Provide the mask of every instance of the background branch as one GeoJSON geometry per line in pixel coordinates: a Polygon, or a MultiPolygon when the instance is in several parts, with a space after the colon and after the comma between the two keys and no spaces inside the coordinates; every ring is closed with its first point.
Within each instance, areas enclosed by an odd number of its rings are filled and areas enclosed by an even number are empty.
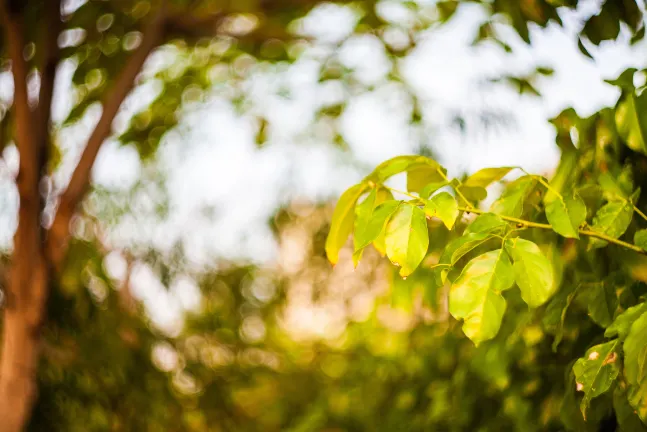
{"type": "Polygon", "coordinates": [[[112,87],[106,91],[102,105],[102,114],[90,137],[66,189],[60,198],[58,210],[49,233],[47,249],[49,258],[56,268],[60,265],[66,248],[69,222],[76,208],[82,199],[90,183],[90,176],[92,168],[102,144],[110,134],[112,123],[123,101],[133,87],[137,76],[149,54],[162,40],[164,25],[166,17],[163,3],[156,14],[147,25],[143,33],[142,42],[129,59],[112,87]]]}

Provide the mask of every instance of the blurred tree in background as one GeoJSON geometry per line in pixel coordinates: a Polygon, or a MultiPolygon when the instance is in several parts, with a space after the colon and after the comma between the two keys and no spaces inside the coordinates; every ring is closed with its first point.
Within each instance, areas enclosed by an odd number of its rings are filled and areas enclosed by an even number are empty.
{"type": "MultiPolygon", "coordinates": [[[[4,262],[2,345],[0,353],[0,431],[24,430],[225,430],[600,430],[642,430],[645,413],[641,367],[628,373],[628,379],[593,381],[593,387],[609,390],[581,412],[582,393],[572,373],[573,363],[604,338],[605,329],[626,309],[642,303],[645,261],[639,253],[610,248],[587,250],[585,245],[544,232],[535,234],[553,264],[558,281],[555,296],[539,309],[529,309],[517,293],[507,294],[508,310],[494,339],[475,346],[449,314],[446,287],[437,283],[433,267],[446,243],[465,229],[466,221],[460,219],[450,231],[435,219],[427,223],[431,238],[422,266],[404,281],[375,251],[366,251],[358,271],[351,272],[352,248],[341,249],[340,264],[333,270],[325,260],[324,246],[332,209],[294,205],[278,213],[272,222],[280,245],[280,264],[271,269],[222,263],[206,269],[192,267],[179,246],[170,255],[145,247],[115,251],[103,232],[128,217],[136,217],[135,203],[149,199],[154,217],[163,217],[166,200],[154,159],[161,140],[172,129],[182,127],[182,114],[215,90],[256,119],[258,144],[264,144],[271,124],[249,101],[249,76],[260,71],[277,70],[302,56],[316,43],[302,31],[302,19],[326,2],[303,0],[199,1],[3,1],[1,9],[0,65],[14,81],[10,97],[0,99],[0,148],[15,146],[21,159],[15,181],[19,196],[18,224],[12,248],[4,262]],[[130,275],[148,268],[164,286],[189,280],[200,288],[201,305],[178,332],[164,332],[151,324],[148,310],[131,295],[130,275]],[[143,161],[151,165],[148,179],[121,196],[92,186],[89,174],[103,142],[115,135],[124,145],[134,145],[143,161]],[[94,119],[83,153],[69,176],[62,163],[64,129],[94,119]],[[64,64],[73,67],[69,95],[57,95],[70,106],[63,121],[53,121],[54,88],[64,64]],[[116,252],[123,270],[120,279],[108,274],[104,262],[116,252]],[[129,101],[134,106],[124,122],[118,117],[129,101]]],[[[618,104],[583,119],[570,109],[553,119],[562,160],[550,185],[563,193],[576,187],[590,209],[618,200],[644,210],[645,200],[632,193],[645,183],[644,93],[633,78],[644,71],[627,70],[614,82],[622,91],[618,104]]],[[[411,124],[425,123],[415,91],[405,86],[396,61],[414,48],[422,32],[449,22],[462,1],[399,2],[415,19],[392,22],[379,13],[384,1],[341,2],[357,16],[352,35],[365,34],[382,43],[390,59],[389,81],[404,86],[412,98],[411,124]]],[[[531,43],[529,26],[561,25],[560,11],[578,9],[579,1],[477,1],[489,17],[476,31],[476,43],[490,41],[512,51],[496,29],[510,25],[524,42],[531,43]]],[[[623,28],[637,43],[644,35],[644,16],[635,0],[607,0],[583,24],[577,39],[583,55],[590,55],[586,47],[618,38],[623,28]]],[[[371,88],[338,60],[335,42],[318,54],[321,80],[340,82],[351,96],[371,88]]],[[[551,75],[540,67],[532,75],[500,77],[523,92],[539,93],[533,82],[537,75],[551,75]]],[[[345,101],[337,101],[317,112],[317,121],[329,124],[345,109],[345,101]]],[[[624,329],[619,337],[633,343],[634,364],[644,364],[645,348],[624,329]]],[[[525,200],[528,213],[544,205],[539,198],[525,200]]],[[[478,184],[468,192],[479,202],[485,192],[478,184]]],[[[629,222],[614,237],[641,227],[629,222]]],[[[330,141],[344,145],[338,133],[330,141]]]]}

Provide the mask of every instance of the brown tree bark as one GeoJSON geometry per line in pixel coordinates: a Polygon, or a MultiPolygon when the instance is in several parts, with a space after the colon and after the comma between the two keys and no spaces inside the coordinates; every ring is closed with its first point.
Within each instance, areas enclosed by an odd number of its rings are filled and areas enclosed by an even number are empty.
{"type": "Polygon", "coordinates": [[[38,133],[34,133],[32,112],[29,105],[26,79],[28,70],[22,54],[24,43],[21,2],[9,0],[0,12],[5,32],[14,83],[15,139],[20,155],[19,172],[16,181],[19,194],[18,226],[14,238],[14,251],[6,285],[0,366],[0,431],[21,431],[28,417],[35,395],[35,379],[38,362],[38,337],[46,299],[48,274],[44,255],[41,221],[42,202],[39,191],[42,161],[38,133]]]}

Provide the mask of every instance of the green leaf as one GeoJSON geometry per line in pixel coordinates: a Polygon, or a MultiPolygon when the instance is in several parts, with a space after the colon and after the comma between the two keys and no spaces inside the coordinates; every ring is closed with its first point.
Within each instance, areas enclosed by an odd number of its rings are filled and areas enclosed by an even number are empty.
{"type": "Polygon", "coordinates": [[[634,244],[642,249],[647,251],[647,229],[637,230],[634,236],[634,244]]]}
{"type": "Polygon", "coordinates": [[[564,326],[568,310],[579,291],[581,285],[578,285],[574,288],[571,286],[565,289],[560,290],[558,294],[551,300],[547,307],[542,320],[544,326],[554,332],[555,336],[552,346],[553,353],[556,351],[563,338],[564,332],[564,326]]]}
{"type": "Polygon", "coordinates": [[[386,245],[386,253],[389,259],[395,264],[400,266],[400,276],[405,277],[412,273],[418,266],[426,254],[429,242],[427,225],[424,212],[416,206],[408,204],[403,204],[394,212],[387,224],[385,241],[386,245]]]}
{"type": "Polygon", "coordinates": [[[357,201],[367,188],[366,184],[363,183],[353,186],[346,190],[341,196],[334,210],[329,233],[326,242],[325,248],[328,259],[333,265],[337,263],[339,256],[339,252],[347,240],[349,235],[353,229],[355,216],[354,208],[357,201]]]}
{"type": "Polygon", "coordinates": [[[465,234],[474,233],[489,233],[500,232],[504,230],[507,224],[501,217],[493,213],[485,213],[478,216],[465,230],[465,234]]]}
{"type": "Polygon", "coordinates": [[[594,322],[604,328],[608,327],[613,321],[616,310],[618,306],[618,300],[614,284],[610,280],[596,283],[590,286],[590,296],[588,304],[588,314],[594,322]]]}
{"type": "Polygon", "coordinates": [[[446,192],[441,192],[426,202],[424,209],[425,214],[429,217],[436,217],[440,218],[449,231],[452,229],[459,214],[458,205],[454,197],[446,192]]]}
{"type": "Polygon", "coordinates": [[[372,181],[380,183],[392,176],[409,170],[408,181],[408,190],[417,192],[429,183],[440,181],[444,179],[440,172],[445,173],[444,168],[434,160],[424,156],[414,155],[396,156],[378,165],[370,175],[366,177],[366,181],[372,181]]]}
{"type": "Polygon", "coordinates": [[[508,185],[506,189],[498,199],[491,206],[490,211],[493,213],[517,218],[521,216],[523,212],[524,201],[537,183],[536,179],[532,176],[523,176],[508,185]]]}
{"type": "MultiPolygon", "coordinates": [[[[603,206],[596,214],[593,220],[592,230],[604,234],[613,238],[618,238],[626,231],[631,221],[633,213],[633,207],[628,201],[616,201],[610,202],[603,206]]],[[[593,237],[590,242],[590,247],[595,248],[605,246],[608,242],[593,237]]]]}
{"type": "Polygon", "coordinates": [[[515,280],[521,291],[522,299],[531,307],[537,307],[543,304],[554,294],[556,287],[554,280],[553,268],[550,262],[534,242],[519,238],[506,240],[505,245],[506,250],[512,257],[514,261],[513,269],[514,267],[515,280]]]}
{"type": "Polygon", "coordinates": [[[647,311],[647,303],[642,303],[629,308],[622,313],[618,315],[611,325],[606,330],[604,334],[605,337],[610,338],[616,336],[622,341],[626,338],[633,323],[642,315],[647,311]]]}
{"type": "Polygon", "coordinates": [[[406,171],[415,160],[421,156],[406,155],[404,156],[398,156],[383,162],[374,169],[374,170],[367,178],[381,183],[385,180],[394,175],[406,171]]]}
{"type": "Polygon", "coordinates": [[[365,199],[361,202],[356,205],[355,210],[355,219],[354,226],[355,236],[354,241],[355,245],[355,249],[357,249],[358,241],[357,234],[364,230],[370,219],[374,209],[376,205],[377,189],[373,188],[365,199]]]}
{"type": "Polygon", "coordinates": [[[482,232],[480,233],[469,233],[453,240],[446,246],[444,251],[441,256],[440,263],[449,264],[452,266],[466,254],[486,241],[493,237],[488,232],[482,232]]]}
{"type": "Polygon", "coordinates": [[[578,359],[573,368],[578,387],[585,393],[580,406],[583,415],[586,419],[586,411],[592,399],[604,393],[609,390],[620,372],[619,357],[616,351],[618,341],[614,340],[609,342],[591,347],[582,358],[578,359]]]}
{"type": "Polygon", "coordinates": [[[643,424],[647,424],[647,382],[643,381],[640,385],[634,385],[629,387],[628,396],[628,401],[630,405],[633,409],[634,414],[635,414],[639,417],[643,424]]]}
{"type": "Polygon", "coordinates": [[[644,385],[644,381],[647,374],[647,337],[644,336],[647,334],[647,313],[642,313],[632,324],[623,344],[624,358],[624,374],[627,381],[630,385],[644,385]]]}
{"type": "Polygon", "coordinates": [[[634,409],[629,403],[626,391],[619,386],[616,386],[613,395],[613,405],[619,429],[620,432],[645,432],[647,429],[642,423],[639,416],[636,413],[634,409]]]}
{"type": "Polygon", "coordinates": [[[644,313],[634,321],[623,344],[624,358],[624,375],[629,387],[628,392],[629,402],[643,422],[647,424],[647,339],[644,334],[647,334],[647,313],[644,313]]]}
{"type": "Polygon", "coordinates": [[[466,199],[471,202],[480,201],[484,200],[487,196],[487,190],[480,186],[470,186],[460,185],[457,189],[461,192],[466,199]]]}
{"type": "Polygon", "coordinates": [[[393,196],[390,191],[383,188],[373,188],[365,200],[356,206],[355,210],[356,216],[355,221],[353,262],[355,267],[357,267],[364,248],[370,244],[381,232],[386,221],[382,221],[381,227],[375,226],[371,226],[371,231],[367,231],[375,210],[378,206],[386,201],[392,201],[394,209],[398,202],[393,200],[393,196]]]}
{"type": "Polygon", "coordinates": [[[501,296],[501,292],[512,287],[514,280],[512,266],[506,252],[502,248],[481,255],[471,260],[465,267],[450,289],[449,300],[449,310],[454,318],[463,320],[463,332],[476,344],[494,338],[499,330],[506,307],[505,299],[501,296]]]}
{"type": "Polygon", "coordinates": [[[416,192],[420,193],[423,189],[431,183],[438,184],[446,181],[445,174],[446,170],[436,162],[425,157],[422,161],[416,161],[411,164],[407,171],[407,190],[411,192],[416,192]]]}
{"type": "Polygon", "coordinates": [[[515,168],[513,167],[501,167],[499,168],[485,168],[480,170],[473,174],[469,177],[463,182],[463,186],[468,187],[480,187],[485,188],[491,184],[500,180],[512,170],[515,168]]]}
{"type": "Polygon", "coordinates": [[[433,182],[426,185],[419,193],[419,195],[423,198],[427,199],[435,192],[439,189],[450,184],[446,181],[442,181],[440,182],[433,182]]]}
{"type": "Polygon", "coordinates": [[[554,231],[563,236],[569,238],[579,238],[578,228],[586,218],[587,211],[586,206],[582,199],[576,194],[570,196],[558,197],[550,202],[546,208],[546,216],[554,231]]]}
{"type": "Polygon", "coordinates": [[[400,204],[400,201],[390,200],[376,206],[369,220],[364,229],[356,231],[355,236],[355,252],[360,251],[378,239],[381,234],[383,234],[385,226],[389,218],[396,210],[400,204]]]}
{"type": "Polygon", "coordinates": [[[635,96],[634,92],[626,95],[624,99],[619,102],[616,108],[615,116],[616,126],[619,134],[625,141],[628,147],[635,151],[643,154],[647,154],[646,134],[647,134],[647,94],[643,93],[639,96],[635,96]]]}
{"type": "MultiPolygon", "coordinates": [[[[602,187],[605,197],[609,200],[627,200],[630,196],[633,189],[633,181],[629,178],[625,178],[630,174],[624,174],[623,179],[614,177],[608,172],[604,172],[599,175],[598,180],[599,185],[602,187]]],[[[632,172],[623,170],[623,174],[632,172]]]]}

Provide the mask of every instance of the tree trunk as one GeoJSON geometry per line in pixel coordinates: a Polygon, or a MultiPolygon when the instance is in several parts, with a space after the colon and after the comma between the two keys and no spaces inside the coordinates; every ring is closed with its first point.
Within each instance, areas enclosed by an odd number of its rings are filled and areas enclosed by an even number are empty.
{"type": "Polygon", "coordinates": [[[44,319],[48,279],[48,273],[42,247],[39,204],[37,200],[29,200],[21,199],[21,207],[19,211],[19,224],[15,237],[14,252],[5,291],[4,317],[2,331],[2,344],[0,359],[0,432],[21,432],[29,420],[31,410],[37,394],[36,373],[38,369],[40,329],[44,319]]]}

